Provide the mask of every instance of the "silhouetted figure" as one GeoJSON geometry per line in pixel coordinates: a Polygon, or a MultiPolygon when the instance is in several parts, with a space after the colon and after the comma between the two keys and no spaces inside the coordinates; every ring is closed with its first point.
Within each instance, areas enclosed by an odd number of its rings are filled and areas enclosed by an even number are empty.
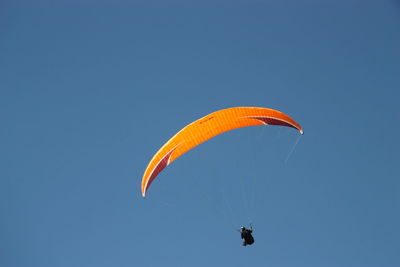
{"type": "Polygon", "coordinates": [[[243,246],[250,245],[252,245],[254,243],[254,239],[252,235],[253,229],[252,225],[250,225],[250,229],[245,228],[247,227],[242,226],[241,229],[241,237],[243,240],[243,246]]]}

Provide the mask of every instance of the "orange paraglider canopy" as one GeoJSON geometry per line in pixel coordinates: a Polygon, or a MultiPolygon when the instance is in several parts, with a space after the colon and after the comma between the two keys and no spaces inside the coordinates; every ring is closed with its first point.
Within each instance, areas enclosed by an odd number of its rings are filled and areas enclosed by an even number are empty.
{"type": "Polygon", "coordinates": [[[183,154],[196,146],[221,133],[238,128],[250,126],[263,125],[277,125],[291,127],[296,129],[303,135],[303,130],[299,124],[287,115],[279,111],[267,108],[253,107],[236,107],[217,111],[193,122],[185,127],[164,144],[153,157],[149,163],[143,175],[141,186],[141,190],[143,197],[145,197],[147,189],[159,173],[168,165],[183,154]]]}

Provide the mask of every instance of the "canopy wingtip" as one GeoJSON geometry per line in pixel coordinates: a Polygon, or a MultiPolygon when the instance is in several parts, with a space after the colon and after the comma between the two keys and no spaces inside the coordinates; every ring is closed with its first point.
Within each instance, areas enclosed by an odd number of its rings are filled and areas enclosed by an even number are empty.
{"type": "Polygon", "coordinates": [[[141,190],[141,194],[143,198],[146,198],[146,190],[142,188],[141,190]]]}

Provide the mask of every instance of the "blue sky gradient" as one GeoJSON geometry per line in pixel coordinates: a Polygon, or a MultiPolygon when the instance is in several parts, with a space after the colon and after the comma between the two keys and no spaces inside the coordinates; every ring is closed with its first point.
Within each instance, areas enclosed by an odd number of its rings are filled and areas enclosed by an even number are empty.
{"type": "Polygon", "coordinates": [[[14,1],[6,1],[0,3],[0,162],[0,265],[9,267],[104,266],[400,266],[400,231],[399,109],[400,67],[400,5],[398,1],[167,1],[14,1]],[[185,125],[213,111],[233,106],[258,106],[278,109],[290,115],[304,127],[305,135],[300,137],[296,130],[279,127],[251,127],[225,133],[192,150],[166,168],[152,185],[145,200],[140,195],[140,182],[147,163],[160,146],[185,125]],[[254,223],[256,244],[250,247],[242,247],[237,227],[254,223]]]}

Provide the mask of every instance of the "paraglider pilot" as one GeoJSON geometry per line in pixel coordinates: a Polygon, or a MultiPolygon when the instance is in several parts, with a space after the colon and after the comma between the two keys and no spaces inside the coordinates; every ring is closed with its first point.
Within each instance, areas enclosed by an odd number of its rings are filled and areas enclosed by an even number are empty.
{"type": "Polygon", "coordinates": [[[254,243],[254,239],[252,235],[253,229],[252,225],[250,225],[250,229],[245,228],[247,227],[242,226],[240,231],[241,235],[241,237],[243,240],[243,246],[250,245],[252,245],[254,243]]]}

